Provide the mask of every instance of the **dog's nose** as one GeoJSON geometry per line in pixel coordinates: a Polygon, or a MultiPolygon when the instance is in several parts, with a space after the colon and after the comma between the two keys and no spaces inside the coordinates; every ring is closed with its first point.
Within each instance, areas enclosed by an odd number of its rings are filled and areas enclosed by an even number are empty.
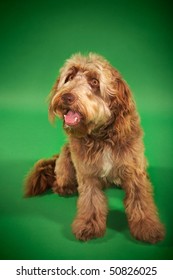
{"type": "Polygon", "coordinates": [[[66,93],[64,94],[63,94],[61,98],[64,103],[67,104],[72,104],[74,102],[75,98],[76,97],[72,94],[70,93],[66,93]]]}

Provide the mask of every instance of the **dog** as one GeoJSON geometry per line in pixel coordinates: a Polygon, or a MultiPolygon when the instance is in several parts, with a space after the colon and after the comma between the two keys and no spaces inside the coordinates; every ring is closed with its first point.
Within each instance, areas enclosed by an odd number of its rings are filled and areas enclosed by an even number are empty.
{"type": "Polygon", "coordinates": [[[25,192],[26,196],[38,195],[50,188],[56,193],[63,196],[78,193],[77,214],[72,226],[72,230],[77,239],[84,241],[94,238],[102,237],[106,229],[106,220],[108,212],[107,201],[103,189],[108,186],[115,184],[121,186],[125,192],[124,205],[130,231],[133,237],[139,240],[150,243],[155,243],[163,239],[165,234],[165,229],[159,218],[157,209],[153,199],[152,185],[147,174],[147,162],[144,155],[143,132],[140,124],[140,120],[131,91],[119,72],[103,57],[93,53],[84,56],[79,53],[74,55],[66,61],[54,86],[49,96],[49,117],[52,123],[56,116],[63,120],[63,126],[68,136],[68,142],[62,149],[61,153],[49,159],[37,162],[27,178],[25,192]]]}

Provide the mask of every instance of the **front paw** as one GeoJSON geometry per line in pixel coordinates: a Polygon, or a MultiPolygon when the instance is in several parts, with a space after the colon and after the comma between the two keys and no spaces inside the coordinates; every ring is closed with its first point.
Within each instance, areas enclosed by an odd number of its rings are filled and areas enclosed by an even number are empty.
{"type": "Polygon", "coordinates": [[[61,196],[66,196],[71,195],[77,193],[77,186],[71,185],[67,185],[63,186],[57,185],[59,184],[55,181],[53,185],[53,189],[52,187],[53,192],[60,195],[61,196]]]}
{"type": "Polygon", "coordinates": [[[130,228],[132,235],[138,240],[139,240],[153,244],[154,244],[164,239],[165,234],[165,230],[163,225],[158,221],[152,221],[148,219],[143,219],[145,220],[142,220],[137,223],[131,223],[130,228]]]}
{"type": "Polygon", "coordinates": [[[106,228],[106,227],[105,223],[99,223],[98,221],[90,219],[91,220],[87,220],[80,218],[76,218],[72,225],[73,233],[75,234],[76,238],[80,240],[85,241],[95,238],[101,237],[104,235],[106,228]]]}

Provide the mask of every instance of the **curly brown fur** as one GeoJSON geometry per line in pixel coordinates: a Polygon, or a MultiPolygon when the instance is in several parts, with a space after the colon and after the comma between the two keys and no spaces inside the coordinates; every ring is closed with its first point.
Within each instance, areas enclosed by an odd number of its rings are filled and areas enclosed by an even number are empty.
{"type": "MultiPolygon", "coordinates": [[[[62,150],[60,156],[56,160],[54,173],[51,164],[51,171],[48,176],[42,173],[39,163],[35,168],[28,180],[27,187],[27,193],[32,195],[40,193],[50,186],[60,195],[71,194],[78,190],[79,196],[77,207],[77,215],[73,223],[73,231],[77,238],[81,240],[86,240],[97,237],[103,236],[106,230],[107,204],[103,188],[113,183],[118,185],[121,184],[126,194],[124,203],[130,230],[133,236],[138,239],[146,242],[155,243],[164,238],[164,228],[158,217],[157,209],[154,202],[152,192],[152,187],[146,172],[146,163],[142,138],[143,135],[138,114],[131,92],[127,84],[122,78],[119,72],[114,68],[102,57],[92,53],[87,56],[83,56],[79,54],[73,56],[67,61],[62,69],[49,97],[49,115],[51,122],[57,116],[64,120],[64,128],[68,136],[69,142],[62,150]]],[[[46,174],[48,170],[46,167],[46,174]]]]}
{"type": "Polygon", "coordinates": [[[35,164],[33,168],[28,175],[25,180],[25,197],[38,195],[44,192],[48,189],[51,188],[55,180],[55,176],[54,172],[56,160],[58,157],[59,156],[55,156],[51,159],[47,160],[40,160],[35,164]]]}
{"type": "Polygon", "coordinates": [[[58,159],[56,162],[55,170],[56,178],[56,179],[53,184],[53,190],[54,192],[59,194],[60,195],[70,195],[77,192],[77,185],[76,172],[71,159],[69,146],[67,145],[65,145],[62,150],[58,159]],[[63,171],[67,170],[66,171],[66,172],[63,171]]]}

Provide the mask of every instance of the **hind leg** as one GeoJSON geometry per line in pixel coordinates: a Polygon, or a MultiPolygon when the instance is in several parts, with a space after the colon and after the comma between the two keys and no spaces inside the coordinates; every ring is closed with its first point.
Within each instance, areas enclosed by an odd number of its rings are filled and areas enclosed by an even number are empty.
{"type": "Polygon", "coordinates": [[[56,160],[55,169],[55,174],[56,178],[54,183],[53,190],[54,192],[59,194],[60,195],[70,195],[77,192],[77,182],[75,169],[71,159],[71,155],[70,153],[69,146],[67,145],[65,145],[62,150],[60,154],[58,159],[56,160]]]}

